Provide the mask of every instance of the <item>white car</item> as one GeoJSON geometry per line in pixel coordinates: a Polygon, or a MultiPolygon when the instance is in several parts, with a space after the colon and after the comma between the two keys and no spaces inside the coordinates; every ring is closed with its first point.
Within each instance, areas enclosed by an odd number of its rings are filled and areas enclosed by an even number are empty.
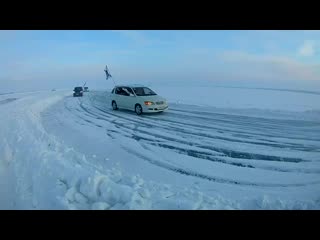
{"type": "Polygon", "coordinates": [[[138,85],[123,85],[121,86],[117,86],[112,90],[111,95],[111,103],[113,110],[117,110],[118,108],[130,110],[135,111],[137,115],[141,115],[143,113],[147,113],[162,112],[167,109],[168,109],[168,105],[166,99],[158,95],[153,91],[149,88],[144,86],[138,85]]]}

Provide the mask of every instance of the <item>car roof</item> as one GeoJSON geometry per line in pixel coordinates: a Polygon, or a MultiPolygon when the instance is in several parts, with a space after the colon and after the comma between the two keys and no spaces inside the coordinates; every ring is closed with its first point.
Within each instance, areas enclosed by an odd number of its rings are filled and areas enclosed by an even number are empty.
{"type": "Polygon", "coordinates": [[[129,84],[125,85],[118,85],[114,87],[132,87],[130,88],[139,87],[146,87],[146,86],[139,84],[129,84]]]}

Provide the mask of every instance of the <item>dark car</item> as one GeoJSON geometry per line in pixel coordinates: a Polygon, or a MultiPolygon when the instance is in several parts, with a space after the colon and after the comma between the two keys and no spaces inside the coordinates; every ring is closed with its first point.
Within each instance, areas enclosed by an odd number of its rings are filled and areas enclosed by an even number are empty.
{"type": "Polygon", "coordinates": [[[88,87],[84,87],[84,92],[89,92],[89,91],[88,87]]]}
{"type": "Polygon", "coordinates": [[[83,94],[83,88],[81,87],[76,87],[75,86],[73,95],[74,97],[81,96],[82,98],[83,94]]]}

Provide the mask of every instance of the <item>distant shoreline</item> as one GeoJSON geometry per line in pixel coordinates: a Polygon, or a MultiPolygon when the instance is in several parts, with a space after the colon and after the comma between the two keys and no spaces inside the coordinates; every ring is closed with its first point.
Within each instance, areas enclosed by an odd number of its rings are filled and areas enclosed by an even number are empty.
{"type": "MultiPolygon", "coordinates": [[[[233,86],[227,86],[217,85],[213,85],[211,86],[207,86],[205,87],[221,88],[229,88],[244,89],[259,90],[276,91],[287,92],[302,93],[307,94],[320,95],[320,91],[301,90],[294,89],[278,88],[273,88],[255,87],[251,87],[233,86]]],[[[30,93],[35,92],[52,91],[48,89],[49,90],[43,90],[25,91],[21,91],[7,92],[1,93],[0,91],[0,95],[6,95],[20,93],[30,93]]],[[[112,90],[110,89],[96,89],[94,88],[90,90],[94,90],[99,91],[104,90],[112,90]]],[[[60,90],[68,90],[66,89],[56,89],[57,91],[60,90]]],[[[199,87],[204,87],[200,83],[199,87]]],[[[170,87],[170,84],[169,86],[166,87],[170,87]]],[[[174,86],[177,87],[179,86],[174,86]]]]}
{"type": "Polygon", "coordinates": [[[233,88],[246,89],[261,90],[278,91],[292,92],[301,93],[305,93],[309,94],[320,95],[320,92],[318,91],[301,90],[291,89],[271,88],[255,87],[240,87],[224,86],[216,86],[214,87],[229,88],[233,88]]]}

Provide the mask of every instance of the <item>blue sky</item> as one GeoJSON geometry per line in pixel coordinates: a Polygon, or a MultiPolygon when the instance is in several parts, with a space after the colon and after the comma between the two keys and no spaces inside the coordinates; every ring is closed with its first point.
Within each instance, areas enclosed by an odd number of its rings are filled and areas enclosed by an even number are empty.
{"type": "Polygon", "coordinates": [[[207,83],[219,85],[272,87],[277,86],[291,88],[320,88],[320,31],[207,31],[185,31],[179,30],[157,31],[137,31],[133,30],[119,31],[108,30],[104,31],[73,31],[69,30],[59,31],[48,30],[44,31],[0,31],[0,83],[4,90],[37,90],[54,88],[69,88],[87,81],[89,86],[107,88],[111,86],[105,79],[103,69],[107,63],[110,70],[117,82],[129,82],[155,84],[188,84],[207,83]]]}

